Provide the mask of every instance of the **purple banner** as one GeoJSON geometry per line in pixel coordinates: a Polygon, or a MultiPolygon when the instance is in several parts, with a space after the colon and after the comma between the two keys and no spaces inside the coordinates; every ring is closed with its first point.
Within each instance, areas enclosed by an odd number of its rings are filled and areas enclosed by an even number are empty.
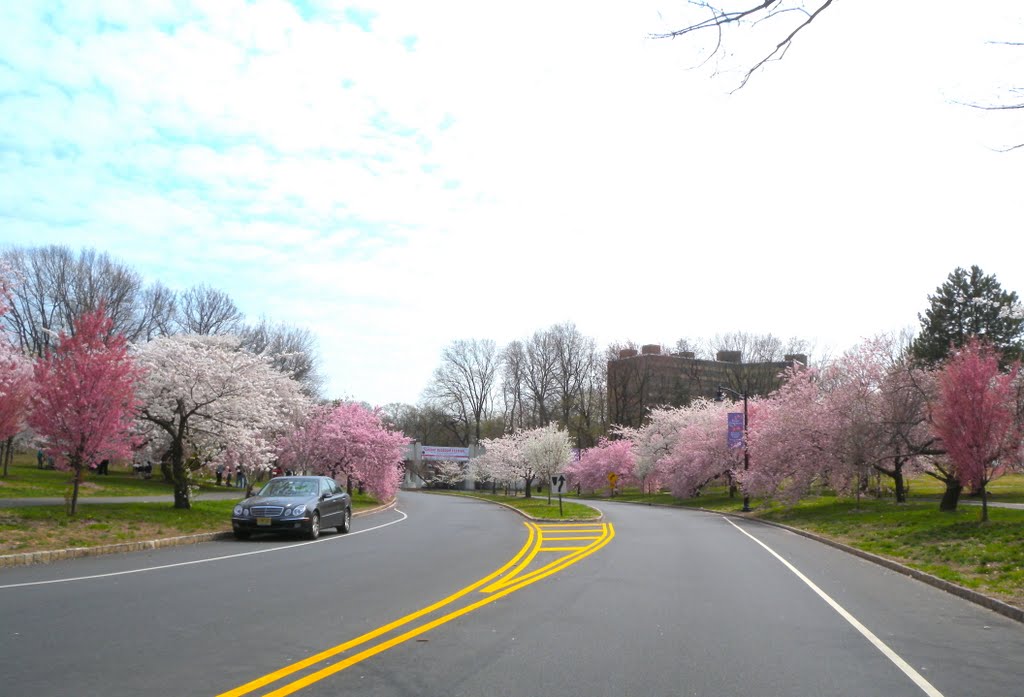
{"type": "Polygon", "coordinates": [[[734,448],[743,447],[744,443],[744,415],[741,413],[728,413],[727,443],[729,448],[734,448]]]}

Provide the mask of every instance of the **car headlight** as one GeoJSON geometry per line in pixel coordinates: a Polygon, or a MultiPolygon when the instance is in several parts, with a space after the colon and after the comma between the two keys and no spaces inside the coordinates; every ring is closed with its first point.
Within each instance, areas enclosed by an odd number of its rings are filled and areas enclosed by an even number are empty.
{"type": "MultiPolygon", "coordinates": [[[[290,515],[295,516],[300,516],[304,514],[306,510],[306,506],[303,504],[299,504],[294,507],[291,511],[290,515]]],[[[286,516],[288,513],[286,510],[286,516]]]]}
{"type": "Polygon", "coordinates": [[[244,514],[244,510],[242,506],[240,505],[236,505],[233,511],[233,515],[237,517],[242,517],[244,514]]]}

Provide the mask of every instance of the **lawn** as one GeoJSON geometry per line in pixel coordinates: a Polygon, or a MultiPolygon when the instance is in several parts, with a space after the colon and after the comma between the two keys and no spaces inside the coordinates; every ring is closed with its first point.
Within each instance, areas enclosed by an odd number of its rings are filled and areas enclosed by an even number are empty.
{"type": "Polygon", "coordinates": [[[559,503],[557,497],[553,497],[549,505],[547,495],[536,495],[529,498],[518,496],[507,496],[499,494],[491,494],[483,490],[471,491],[445,490],[423,490],[432,493],[438,493],[478,498],[502,503],[522,511],[539,520],[590,520],[600,518],[600,512],[586,505],[563,498],[562,515],[560,515],[559,503]]]}
{"type": "MultiPolygon", "coordinates": [[[[90,473],[81,488],[77,515],[69,517],[64,506],[34,506],[18,508],[0,508],[0,555],[141,541],[208,532],[226,532],[231,530],[230,516],[236,500],[193,500],[191,510],[176,509],[169,503],[82,503],[91,497],[114,496],[172,495],[173,487],[163,482],[158,474],[148,481],[135,478],[128,465],[111,464],[109,476],[90,473]]],[[[0,478],[0,502],[6,498],[63,498],[70,490],[70,472],[37,469],[34,455],[15,455],[7,478],[0,478]]],[[[371,508],[379,504],[369,495],[354,494],[352,498],[353,511],[371,508]]],[[[232,491],[207,482],[200,491],[232,491]]],[[[239,498],[244,494],[237,490],[239,498]]]]}

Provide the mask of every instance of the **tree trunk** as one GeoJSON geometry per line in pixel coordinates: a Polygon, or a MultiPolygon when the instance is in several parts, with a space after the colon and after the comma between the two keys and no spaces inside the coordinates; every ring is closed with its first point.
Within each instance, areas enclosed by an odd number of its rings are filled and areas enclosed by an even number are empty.
{"type": "Polygon", "coordinates": [[[533,477],[524,477],[525,487],[525,498],[531,498],[531,491],[532,487],[533,477]]]}
{"type": "Polygon", "coordinates": [[[907,497],[901,464],[896,464],[892,477],[893,477],[895,493],[895,498],[897,503],[906,503],[907,497]]]}
{"type": "Polygon", "coordinates": [[[945,480],[946,485],[946,489],[940,503],[940,511],[952,512],[956,511],[959,497],[963,488],[961,483],[956,478],[950,478],[945,480]]]}
{"type": "Polygon", "coordinates": [[[188,475],[184,460],[184,450],[181,440],[176,440],[172,445],[170,450],[171,460],[170,464],[174,488],[174,508],[187,510],[191,509],[188,475]]]}
{"type": "Polygon", "coordinates": [[[7,478],[8,474],[8,465],[10,458],[13,440],[13,437],[9,437],[6,442],[0,445],[0,460],[2,460],[3,466],[2,478],[7,478]]]}
{"type": "Polygon", "coordinates": [[[82,479],[83,471],[83,464],[80,458],[72,461],[73,473],[73,487],[69,510],[69,515],[75,515],[77,508],[77,501],[80,483],[82,479]]]}

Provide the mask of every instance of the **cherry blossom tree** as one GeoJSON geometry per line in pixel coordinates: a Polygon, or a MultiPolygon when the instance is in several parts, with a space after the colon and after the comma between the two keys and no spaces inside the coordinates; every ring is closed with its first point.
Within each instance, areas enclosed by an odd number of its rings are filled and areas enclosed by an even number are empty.
{"type": "MultiPolygon", "coordinates": [[[[732,483],[743,466],[743,448],[729,448],[727,433],[728,414],[736,408],[734,404],[697,399],[691,406],[665,413],[664,418],[673,424],[674,432],[665,442],[664,452],[659,459],[659,466],[665,474],[666,481],[673,495],[682,498],[698,495],[706,485],[717,479],[724,479],[732,483]]],[[[748,413],[753,424],[753,416],[758,410],[757,401],[751,400],[748,405],[748,413]]]]}
{"type": "Polygon", "coordinates": [[[266,359],[240,349],[237,338],[226,336],[179,335],[157,338],[142,346],[138,353],[138,361],[147,371],[138,391],[143,404],[140,414],[143,428],[149,426],[152,450],[169,463],[175,491],[175,508],[191,509],[191,483],[195,471],[229,457],[250,467],[250,483],[255,470],[268,468],[269,464],[259,441],[270,441],[293,428],[308,407],[308,401],[295,381],[272,368],[266,359]]]}
{"type": "MultiPolygon", "coordinates": [[[[572,451],[568,433],[560,428],[557,424],[554,423],[528,431],[523,434],[522,451],[524,459],[545,484],[549,485],[552,477],[562,474],[572,460],[572,451]]],[[[548,486],[548,497],[550,502],[550,486],[548,486]]]]}
{"type": "Polygon", "coordinates": [[[277,446],[281,462],[297,469],[308,470],[329,476],[346,485],[351,494],[353,480],[360,482],[379,501],[388,501],[394,497],[401,480],[404,454],[409,439],[399,431],[391,431],[385,426],[380,411],[367,408],[357,403],[343,403],[336,406],[319,406],[311,410],[304,424],[279,440],[277,446]]]}
{"type": "Polygon", "coordinates": [[[980,491],[982,498],[982,521],[988,521],[986,485],[1010,469],[1019,469],[1021,462],[1021,425],[1017,416],[1016,385],[1020,363],[1014,363],[1007,372],[1000,371],[998,352],[974,338],[949,359],[938,375],[938,399],[932,410],[933,424],[960,480],[980,491]]]}
{"type": "Polygon", "coordinates": [[[498,485],[504,486],[507,495],[510,488],[514,490],[518,479],[522,476],[520,444],[519,439],[515,433],[503,437],[491,439],[485,439],[481,441],[483,452],[475,457],[470,461],[470,471],[475,481],[490,482],[493,490],[498,485]]]}
{"type": "Polygon", "coordinates": [[[31,362],[26,358],[2,336],[0,336],[0,459],[3,469],[3,476],[7,478],[9,462],[13,453],[14,438],[24,427],[28,414],[34,387],[33,367],[31,362]]]}
{"type": "MultiPolygon", "coordinates": [[[[28,414],[33,386],[33,370],[31,362],[10,342],[4,331],[0,328],[0,459],[3,469],[3,477],[7,477],[9,464],[13,453],[14,438],[22,429],[28,414]]],[[[14,274],[9,265],[4,260],[0,260],[0,318],[8,311],[14,274]]]]}
{"type": "Polygon", "coordinates": [[[56,346],[50,354],[37,360],[34,372],[36,387],[29,423],[48,443],[46,450],[54,458],[56,467],[73,471],[73,488],[69,513],[75,514],[79,488],[90,465],[102,460],[128,456],[131,452],[133,425],[138,403],[134,387],[141,375],[128,353],[127,343],[121,335],[111,335],[112,323],[102,308],[80,316],[73,337],[60,332],[56,346]]]}
{"type": "Polygon", "coordinates": [[[465,464],[459,462],[446,460],[434,463],[432,468],[432,472],[427,481],[432,484],[446,488],[454,488],[461,483],[467,478],[467,468],[465,464]]]}
{"type": "Polygon", "coordinates": [[[608,488],[608,474],[615,473],[619,480],[624,482],[632,479],[636,461],[634,443],[626,438],[615,440],[601,438],[596,446],[583,451],[579,460],[571,463],[567,468],[571,481],[578,484],[584,489],[590,492],[597,492],[608,488]]]}
{"type": "Polygon", "coordinates": [[[524,452],[524,445],[528,431],[518,431],[499,438],[481,440],[485,453],[474,460],[474,469],[484,481],[494,481],[514,483],[521,479],[524,485],[526,498],[531,497],[531,489],[538,474],[532,461],[528,460],[524,452]]]}
{"type": "Polygon", "coordinates": [[[817,478],[826,477],[836,469],[835,442],[836,424],[833,411],[828,408],[817,371],[813,369],[789,369],[781,387],[768,399],[759,401],[751,417],[748,432],[751,466],[749,470],[736,473],[746,495],[771,498],[792,504],[805,494],[817,478]]]}

